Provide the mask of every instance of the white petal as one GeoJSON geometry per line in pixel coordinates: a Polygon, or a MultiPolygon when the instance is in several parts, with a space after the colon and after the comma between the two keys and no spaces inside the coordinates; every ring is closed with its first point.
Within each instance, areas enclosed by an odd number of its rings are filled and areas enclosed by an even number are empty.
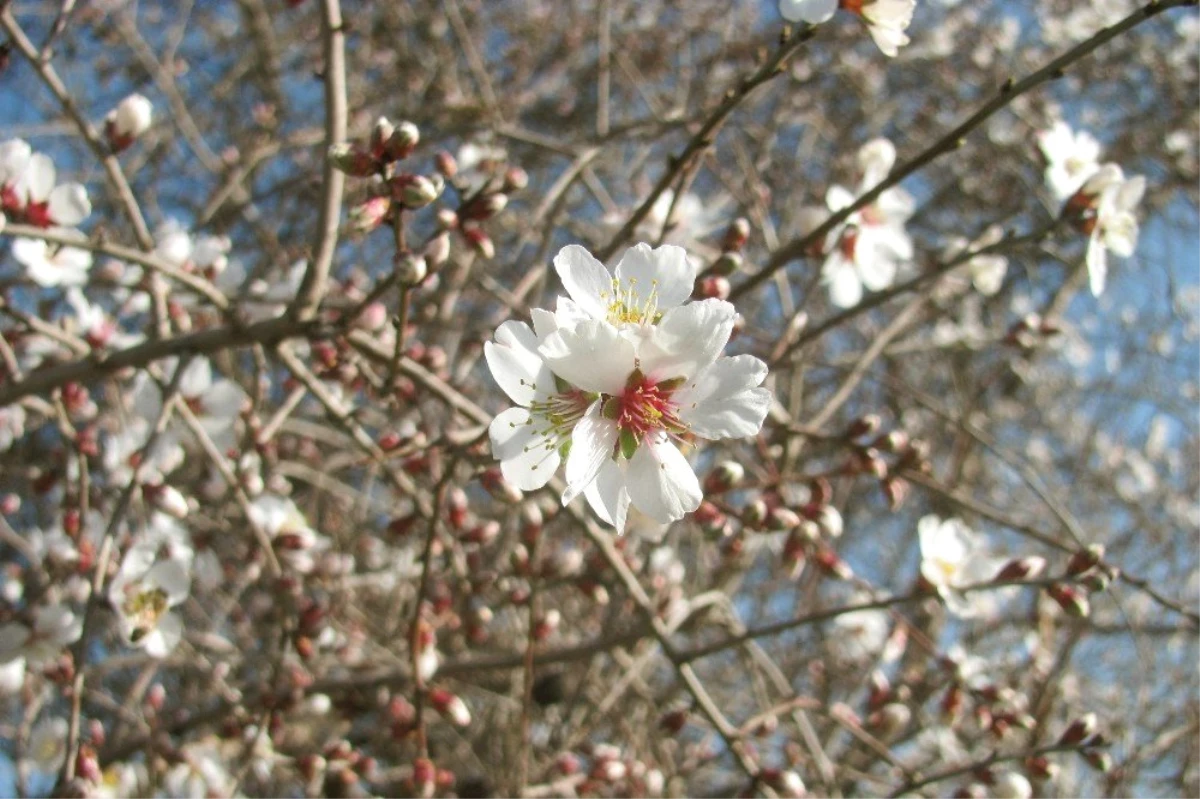
{"type": "Polygon", "coordinates": [[[908,44],[910,40],[908,36],[900,30],[873,25],[868,25],[868,31],[881,52],[890,57],[896,57],[899,47],[908,44]]]}
{"type": "Polygon", "coordinates": [[[644,305],[653,289],[657,291],[657,305],[660,311],[680,305],[691,296],[697,272],[696,266],[691,262],[683,248],[667,244],[654,250],[643,242],[626,251],[614,271],[622,290],[627,290],[631,285],[635,287],[639,306],[644,305]]]}
{"type": "Polygon", "coordinates": [[[634,346],[611,325],[604,321],[590,320],[569,329],[560,329],[548,337],[539,350],[551,371],[581,390],[614,395],[620,393],[635,365],[634,346]]]}
{"type": "Polygon", "coordinates": [[[1119,212],[1102,221],[1104,245],[1116,255],[1123,257],[1130,257],[1136,248],[1139,230],[1137,221],[1131,213],[1119,212]]]}
{"type": "Polygon", "coordinates": [[[728,341],[733,329],[736,313],[732,304],[722,300],[708,299],[668,310],[638,351],[640,369],[646,375],[660,380],[678,377],[691,377],[718,357],[728,341]]]}
{"type": "Polygon", "coordinates": [[[759,387],[767,373],[767,367],[761,360],[749,355],[720,358],[704,370],[690,383],[675,395],[680,407],[680,417],[693,433],[705,438],[714,439],[750,436],[758,433],[770,407],[771,395],[767,389],[759,387]]]}
{"type": "MultiPolygon", "coordinates": [[[[534,331],[539,342],[544,341],[544,339],[557,330],[559,325],[555,314],[542,308],[535,308],[531,310],[531,319],[534,331]]],[[[536,346],[534,350],[536,353],[536,346]]]]}
{"type": "Polygon", "coordinates": [[[830,300],[833,305],[840,308],[849,308],[858,304],[862,297],[862,284],[858,272],[853,263],[846,259],[840,252],[835,250],[827,259],[822,270],[822,281],[828,286],[830,293],[830,300]]]}
{"type": "Polygon", "coordinates": [[[527,407],[538,395],[539,391],[553,391],[553,378],[538,352],[538,338],[525,323],[510,321],[501,325],[496,334],[496,342],[485,342],[484,351],[486,361],[495,380],[513,401],[527,407]]]}
{"type": "Polygon", "coordinates": [[[826,21],[832,17],[838,8],[838,0],[780,0],[779,9],[782,17],[791,22],[804,22],[810,24],[818,24],[826,21]]]}
{"type": "Polygon", "coordinates": [[[143,583],[148,587],[160,588],[166,593],[169,606],[178,605],[186,599],[190,591],[191,578],[188,570],[180,559],[171,558],[157,563],[143,576],[143,583]]]}
{"type": "Polygon", "coordinates": [[[827,191],[825,200],[828,208],[835,213],[853,204],[856,198],[849,190],[839,185],[833,185],[827,191]]]}
{"type": "Polygon", "coordinates": [[[224,379],[220,379],[214,383],[210,389],[204,393],[202,399],[204,412],[207,416],[232,423],[239,416],[246,397],[241,387],[232,381],[224,379]]]}
{"type": "Polygon", "coordinates": [[[689,463],[665,434],[656,441],[644,441],[630,461],[627,474],[627,487],[632,503],[637,509],[657,522],[665,524],[679,519],[699,506],[703,496],[698,480],[689,463]]]}
{"type": "Polygon", "coordinates": [[[189,398],[201,397],[209,388],[212,384],[212,373],[211,364],[207,358],[196,358],[188,364],[180,378],[180,393],[189,398]]]}
{"type": "Polygon", "coordinates": [[[49,157],[40,153],[36,153],[31,156],[23,173],[18,183],[18,193],[24,192],[31,202],[42,202],[47,200],[55,184],[56,174],[54,165],[49,157]]]}
{"type": "Polygon", "coordinates": [[[609,302],[613,288],[613,278],[606,268],[583,247],[578,245],[569,245],[561,250],[555,257],[553,263],[563,285],[573,301],[595,319],[605,319],[609,302]]]}
{"type": "Polygon", "coordinates": [[[618,440],[618,430],[615,422],[600,415],[600,401],[592,404],[585,416],[576,425],[572,434],[571,448],[567,459],[566,472],[567,486],[562,498],[563,505],[568,504],[587,489],[596,478],[606,460],[611,460],[618,440]]]}
{"type": "Polygon", "coordinates": [[[1089,284],[1092,295],[1098,297],[1104,291],[1107,273],[1107,266],[1106,249],[1099,235],[1099,227],[1093,233],[1089,240],[1086,252],[1086,263],[1089,275],[1089,284]]]}
{"type": "Polygon", "coordinates": [[[139,645],[151,656],[157,658],[164,658],[173,651],[181,640],[183,627],[181,618],[177,613],[169,612],[162,616],[155,628],[149,632],[139,641],[139,645]]]}
{"type": "Polygon", "coordinates": [[[1116,207],[1125,211],[1131,210],[1139,204],[1145,192],[1146,182],[1144,176],[1139,175],[1126,180],[1121,186],[1114,201],[1116,207]]]}
{"type": "Polygon", "coordinates": [[[630,503],[630,498],[625,486],[624,466],[613,459],[606,459],[595,479],[585,490],[585,496],[590,506],[603,521],[614,527],[618,534],[623,533],[630,503]]]}
{"type": "Polygon", "coordinates": [[[529,423],[529,412],[523,408],[511,408],[500,414],[492,421],[489,430],[493,456],[501,461],[501,469],[504,479],[523,491],[532,491],[542,488],[557,471],[561,459],[554,442],[544,435],[537,435],[535,426],[529,423]]]}
{"type": "Polygon", "coordinates": [[[91,205],[84,187],[76,182],[55,187],[50,194],[48,202],[49,215],[55,224],[67,227],[73,227],[77,225],[89,216],[91,212],[91,205]]]}
{"type": "Polygon", "coordinates": [[[873,186],[886,178],[894,165],[896,158],[896,151],[894,146],[888,139],[880,137],[867,142],[859,150],[857,156],[860,171],[864,186],[873,186]]]}

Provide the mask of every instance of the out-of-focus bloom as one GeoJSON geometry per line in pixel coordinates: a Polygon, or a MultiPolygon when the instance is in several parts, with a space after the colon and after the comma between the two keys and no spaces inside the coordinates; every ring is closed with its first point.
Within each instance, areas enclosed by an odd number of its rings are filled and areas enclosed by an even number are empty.
{"type": "Polygon", "coordinates": [[[1032,786],[1029,780],[1022,774],[1012,771],[1004,771],[995,775],[991,786],[990,795],[996,799],[1030,799],[1033,793],[1032,786]]]}
{"type": "MultiPolygon", "coordinates": [[[[863,609],[838,615],[833,623],[836,630],[830,640],[839,656],[849,660],[857,661],[876,656],[883,648],[887,640],[891,626],[891,620],[886,610],[878,609],[863,609]]],[[[861,602],[869,601],[869,596],[862,595],[855,598],[861,602]]]]}
{"type": "Polygon", "coordinates": [[[937,590],[953,613],[962,617],[979,615],[984,609],[986,598],[983,592],[977,591],[965,594],[957,589],[990,581],[997,571],[997,561],[987,553],[982,538],[958,519],[943,520],[934,515],[927,515],[918,522],[918,534],[922,559],[921,564],[921,576],[937,590]]]}
{"type": "Polygon", "coordinates": [[[183,626],[181,617],[170,609],[184,602],[190,591],[190,566],[180,558],[169,557],[161,560],[157,556],[158,546],[139,543],[129,549],[109,589],[109,599],[116,610],[122,635],[129,644],[145,649],[152,657],[163,658],[177,646],[181,638],[183,626]]]}
{"type": "Polygon", "coordinates": [[[70,609],[58,604],[36,608],[32,627],[16,622],[0,626],[0,663],[7,663],[22,657],[31,666],[39,666],[58,657],[63,648],[79,639],[82,632],[82,621],[70,609]]]}
{"type": "Polygon", "coordinates": [[[251,503],[249,510],[251,521],[260,526],[273,541],[280,558],[299,573],[309,573],[316,567],[316,555],[329,548],[329,540],[311,528],[303,514],[290,498],[264,494],[251,503]]]}
{"type": "MultiPolygon", "coordinates": [[[[898,186],[885,191],[873,202],[851,214],[840,228],[831,233],[833,243],[822,269],[822,280],[829,288],[832,303],[837,307],[848,308],[860,303],[864,289],[878,292],[895,282],[901,265],[913,259],[913,244],[903,226],[914,210],[913,198],[898,186]]],[[[858,153],[859,166],[862,177],[857,195],[839,185],[832,186],[827,193],[826,202],[830,211],[836,212],[853,204],[857,198],[885,179],[894,164],[896,156],[894,147],[887,139],[875,139],[863,146],[858,153]]]]}
{"type": "Polygon", "coordinates": [[[1133,212],[1140,202],[1145,190],[1145,179],[1141,176],[1126,178],[1118,165],[1106,163],[1080,190],[1080,194],[1097,198],[1094,217],[1084,224],[1091,228],[1086,254],[1090,288],[1093,295],[1098,296],[1103,292],[1107,277],[1107,254],[1109,250],[1123,258],[1131,257],[1136,247],[1139,231],[1138,221],[1133,212]]]}
{"type": "Polygon", "coordinates": [[[41,286],[47,288],[59,286],[76,287],[84,285],[87,281],[93,258],[89,251],[71,246],[52,244],[40,239],[18,238],[12,242],[12,255],[23,266],[29,279],[41,286]]]}
{"type": "Polygon", "coordinates": [[[818,24],[826,21],[834,15],[839,5],[838,0],[780,0],[779,7],[781,16],[786,20],[793,22],[804,22],[810,24],[818,24]]]}
{"type": "Polygon", "coordinates": [[[55,773],[61,767],[67,752],[67,738],[69,726],[66,719],[57,717],[48,717],[41,720],[32,728],[25,753],[35,768],[44,773],[55,773]]]}
{"type": "Polygon", "coordinates": [[[908,44],[910,40],[905,32],[910,25],[917,0],[839,0],[780,0],[779,8],[782,16],[788,21],[818,24],[829,20],[839,7],[861,17],[876,44],[884,54],[893,57],[897,55],[899,47],[908,44]]]}
{"type": "MultiPolygon", "coordinates": [[[[961,268],[968,274],[975,289],[985,296],[993,296],[1001,289],[1007,269],[1008,259],[1004,256],[996,254],[970,255],[961,268]]],[[[942,257],[947,261],[961,256],[965,253],[973,253],[996,244],[1003,238],[1003,230],[998,226],[990,226],[977,240],[969,241],[963,237],[952,237],[948,242],[942,257]]]]}
{"type": "Polygon", "coordinates": [[[56,171],[52,160],[46,155],[33,152],[27,143],[17,138],[0,144],[0,205],[7,214],[20,221],[39,227],[75,227],[92,212],[85,188],[78,183],[56,184],[56,171]]]}
{"type": "Polygon", "coordinates": [[[1071,197],[1099,169],[1100,143],[1086,131],[1074,132],[1064,121],[1057,121],[1049,130],[1041,131],[1037,134],[1038,146],[1046,162],[1044,178],[1055,199],[1062,202],[1071,197]]]}

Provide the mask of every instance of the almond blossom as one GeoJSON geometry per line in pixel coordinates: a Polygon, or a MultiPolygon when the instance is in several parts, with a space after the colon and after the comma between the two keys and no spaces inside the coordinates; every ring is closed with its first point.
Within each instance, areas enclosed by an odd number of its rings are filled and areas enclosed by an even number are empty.
{"type": "MultiPolygon", "coordinates": [[[[883,192],[876,200],[851,214],[831,235],[834,243],[822,268],[822,280],[829,287],[832,304],[841,308],[853,307],[861,301],[864,290],[877,291],[887,288],[895,281],[901,266],[913,258],[913,244],[903,226],[914,210],[913,199],[904,189],[893,187],[883,192]]],[[[837,212],[853,204],[855,200],[886,178],[895,162],[895,148],[887,139],[871,140],[861,148],[858,155],[859,167],[862,178],[856,195],[840,185],[833,185],[826,194],[826,202],[830,211],[837,212]]]]}
{"type": "Polygon", "coordinates": [[[38,607],[34,612],[32,625],[14,622],[0,626],[0,663],[7,663],[22,657],[29,665],[37,666],[56,658],[64,647],[76,641],[82,633],[82,620],[70,609],[60,604],[38,607]]]}
{"type": "Polygon", "coordinates": [[[963,593],[959,589],[991,581],[1000,562],[987,553],[983,539],[958,519],[943,520],[935,515],[927,515],[918,522],[918,532],[921,554],[921,575],[940,595],[952,613],[964,618],[981,615],[991,604],[990,599],[982,592],[963,593]]]}
{"type": "Polygon", "coordinates": [[[330,547],[329,539],[312,529],[304,515],[290,498],[274,495],[264,494],[251,503],[248,509],[250,520],[261,528],[272,541],[280,559],[296,571],[303,574],[311,573],[316,567],[316,556],[330,547]]]}
{"type": "Polygon", "coordinates": [[[85,188],[78,183],[56,184],[56,171],[52,160],[44,154],[34,153],[27,143],[17,138],[0,144],[0,204],[10,217],[41,228],[77,226],[92,212],[85,188]]]}
{"type": "Polygon", "coordinates": [[[114,151],[118,152],[126,148],[136,139],[150,128],[152,120],[152,103],[144,96],[136,93],[125,97],[105,118],[105,132],[110,145],[114,151]]]}
{"type": "MultiPolygon", "coordinates": [[[[550,334],[538,350],[554,373],[575,387],[598,396],[574,428],[566,468],[567,488],[563,496],[564,505],[596,484],[587,496],[596,513],[622,531],[630,503],[654,521],[667,524],[698,508],[702,494],[696,475],[675,443],[690,435],[713,439],[757,434],[771,403],[769,390],[759,387],[766,375],[766,365],[751,356],[719,357],[732,332],[735,313],[730,303],[712,299],[671,308],[654,324],[640,328],[636,344],[606,320],[591,319],[550,334]]],[[[643,319],[648,305],[625,305],[632,295],[623,293],[605,309],[624,320],[632,306],[636,319],[643,319]]],[[[668,301],[674,297],[673,285],[666,284],[668,301]]]]}
{"type": "Polygon", "coordinates": [[[1056,200],[1062,202],[1071,197],[1099,168],[1100,143],[1087,131],[1073,132],[1069,125],[1059,120],[1048,130],[1040,131],[1037,135],[1037,143],[1046,163],[1044,174],[1046,183],[1056,200]]]}
{"type": "Polygon", "coordinates": [[[1080,188],[1078,195],[1089,199],[1095,215],[1085,215],[1082,226],[1089,235],[1086,257],[1091,293],[1097,297],[1104,291],[1107,275],[1107,250],[1123,258],[1131,257],[1136,247],[1139,231],[1138,222],[1133,212],[1140,202],[1145,190],[1144,176],[1125,177],[1120,167],[1114,164],[1106,164],[1080,188]]]}
{"type": "Polygon", "coordinates": [[[182,636],[182,618],[170,609],[184,602],[190,592],[190,564],[180,557],[158,558],[158,546],[143,542],[134,545],[126,554],[119,571],[109,588],[109,599],[117,613],[122,635],[129,644],[145,649],[152,657],[161,658],[170,653],[178,644],[182,636]]]}
{"type": "Polygon", "coordinates": [[[839,7],[860,16],[868,27],[868,31],[879,48],[886,56],[896,57],[899,47],[909,43],[909,38],[905,32],[911,23],[917,0],[780,0],[779,8],[782,16],[788,21],[818,24],[829,20],[839,7]]]}
{"type": "Polygon", "coordinates": [[[23,266],[29,279],[42,287],[49,288],[60,286],[69,287],[83,286],[87,281],[93,260],[90,251],[66,245],[51,244],[43,240],[23,238],[14,239],[12,246],[12,255],[23,266]]]}

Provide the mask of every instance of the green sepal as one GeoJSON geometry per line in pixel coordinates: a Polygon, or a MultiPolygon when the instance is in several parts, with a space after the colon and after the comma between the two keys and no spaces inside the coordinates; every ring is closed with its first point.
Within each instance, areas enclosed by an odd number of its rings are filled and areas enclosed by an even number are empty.
{"type": "Polygon", "coordinates": [[[639,443],[637,436],[632,430],[626,429],[620,430],[619,442],[621,454],[628,460],[631,459],[638,449],[639,443]]]}
{"type": "Polygon", "coordinates": [[[607,419],[614,420],[620,416],[622,405],[621,399],[614,397],[610,397],[603,401],[601,409],[602,416],[607,419]]]}

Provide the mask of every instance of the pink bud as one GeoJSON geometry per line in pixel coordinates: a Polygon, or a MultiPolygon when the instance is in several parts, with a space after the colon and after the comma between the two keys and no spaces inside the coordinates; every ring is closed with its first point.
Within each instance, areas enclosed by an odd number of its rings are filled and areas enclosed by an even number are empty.
{"type": "Polygon", "coordinates": [[[1007,582],[1022,581],[1034,579],[1042,573],[1046,565],[1045,558],[1038,556],[1028,556],[1012,560],[1005,564],[995,578],[993,582],[1007,582]]]}
{"type": "Polygon", "coordinates": [[[1059,744],[1065,746],[1072,746],[1083,743],[1094,736],[1098,729],[1098,719],[1095,713],[1089,712],[1072,722],[1060,737],[1059,744]]]}
{"type": "Polygon", "coordinates": [[[456,726],[461,727],[469,726],[472,718],[467,707],[461,698],[445,689],[435,688],[430,691],[429,696],[431,704],[442,716],[456,726]]]}

